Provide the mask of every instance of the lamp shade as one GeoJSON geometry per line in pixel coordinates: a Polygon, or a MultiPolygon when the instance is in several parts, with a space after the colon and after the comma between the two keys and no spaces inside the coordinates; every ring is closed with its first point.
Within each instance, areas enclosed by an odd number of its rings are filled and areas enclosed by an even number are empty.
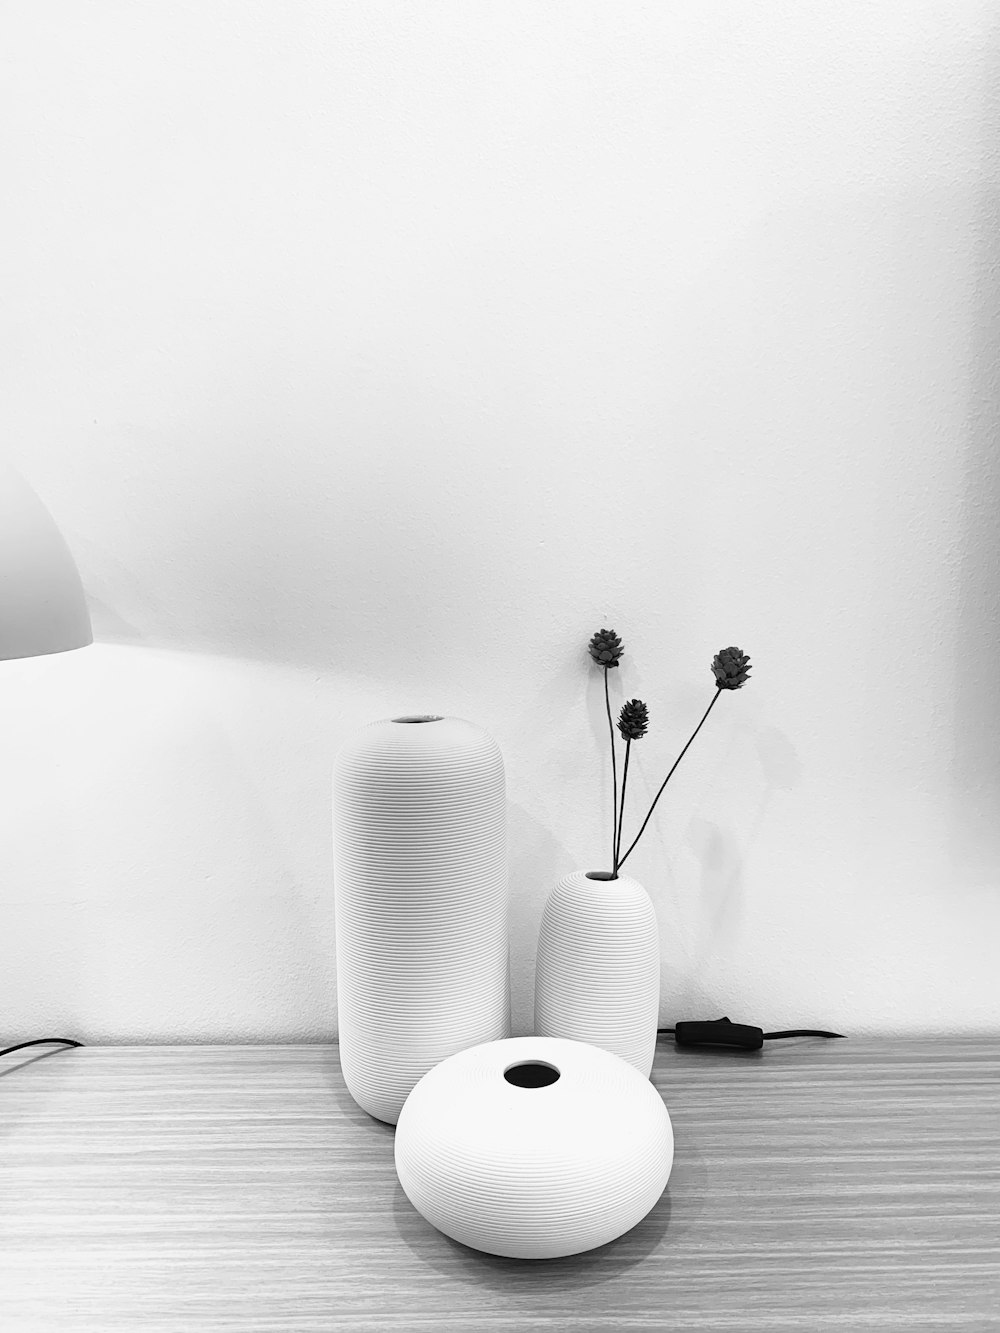
{"type": "Polygon", "coordinates": [[[0,463],[0,660],[46,655],[83,647],[93,642],[92,626],[81,580],[68,546],[48,511],[22,477],[7,466],[0,463]]]}

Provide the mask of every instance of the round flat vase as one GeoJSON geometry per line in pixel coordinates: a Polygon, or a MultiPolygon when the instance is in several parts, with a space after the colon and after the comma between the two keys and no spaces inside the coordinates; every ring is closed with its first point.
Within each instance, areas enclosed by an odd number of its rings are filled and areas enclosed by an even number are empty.
{"type": "Polygon", "coordinates": [[[562,878],[546,899],[539,931],[534,986],[534,1035],[589,1042],[621,1057],[649,1079],[655,1052],[659,1009],[660,953],[657,921],[652,902],[640,882],[621,874],[616,880],[590,878],[595,872],[575,871],[562,878]]]}
{"type": "Polygon", "coordinates": [[[500,747],[482,728],[462,719],[426,715],[372,722],[339,750],[333,781],[335,909],[339,1054],[346,1086],[359,1105],[376,1119],[395,1125],[405,1099],[417,1081],[438,1062],[470,1046],[510,1036],[509,907],[506,843],[505,773],[500,747]]]}
{"type": "Polygon", "coordinates": [[[529,1259],[550,1258],[574,1254],[608,1243],[633,1228],[653,1208],[668,1183],[675,1143],[669,1113],[655,1087],[628,1063],[601,1048],[557,1038],[520,1037],[478,1045],[441,1062],[414,1086],[398,1119],[394,1149],[396,1172],[407,1198],[426,1220],[450,1238],[490,1254],[529,1259]]]}

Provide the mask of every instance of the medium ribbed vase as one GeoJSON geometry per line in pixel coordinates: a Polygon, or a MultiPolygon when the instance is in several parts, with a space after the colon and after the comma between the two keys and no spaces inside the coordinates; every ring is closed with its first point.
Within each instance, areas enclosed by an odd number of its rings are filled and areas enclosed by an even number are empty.
{"type": "Polygon", "coordinates": [[[660,966],[658,927],[653,904],[640,882],[621,874],[616,880],[591,877],[607,873],[575,871],[562,878],[548,896],[540,925],[536,958],[534,1002],[534,1035],[588,1042],[620,1056],[648,1078],[652,1069],[658,1025],[660,966]]]}
{"type": "Polygon", "coordinates": [[[339,1051],[344,1081],[357,1103],[373,1117],[394,1125],[410,1089],[438,1062],[469,1047],[510,1037],[509,904],[506,843],[505,776],[502,754],[495,740],[479,727],[463,719],[425,715],[382,720],[367,725],[338,752],[333,788],[335,904],[339,1051]]]}

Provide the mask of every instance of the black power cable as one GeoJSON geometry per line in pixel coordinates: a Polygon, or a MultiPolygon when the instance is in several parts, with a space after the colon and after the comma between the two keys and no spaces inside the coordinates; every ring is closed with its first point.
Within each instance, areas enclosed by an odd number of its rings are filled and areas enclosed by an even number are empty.
{"type": "Polygon", "coordinates": [[[764,1040],[811,1035],[834,1038],[843,1038],[844,1034],[815,1030],[801,1029],[764,1033],[759,1027],[732,1023],[727,1016],[717,1020],[680,1022],[673,1028],[658,1028],[657,1032],[674,1033],[677,1046],[716,1046],[747,1049],[761,1049],[764,1040]]]}
{"type": "Polygon", "coordinates": [[[56,1038],[49,1038],[47,1039],[36,1039],[11,1046],[0,1051],[0,1056],[31,1046],[49,1044],[59,1044],[71,1047],[81,1047],[83,1043],[70,1039],[56,1038]]]}
{"type": "MultiPolygon", "coordinates": [[[[675,1028],[658,1028],[657,1033],[674,1033],[677,1045],[705,1045],[753,1049],[760,1049],[764,1040],[813,1035],[831,1038],[843,1038],[844,1034],[808,1029],[799,1029],[765,1033],[758,1027],[732,1023],[727,1017],[718,1020],[698,1022],[679,1022],[675,1028]]],[[[70,1039],[60,1038],[47,1038],[27,1041],[0,1050],[0,1056],[36,1045],[58,1044],[70,1047],[81,1047],[83,1043],[70,1039]]]]}

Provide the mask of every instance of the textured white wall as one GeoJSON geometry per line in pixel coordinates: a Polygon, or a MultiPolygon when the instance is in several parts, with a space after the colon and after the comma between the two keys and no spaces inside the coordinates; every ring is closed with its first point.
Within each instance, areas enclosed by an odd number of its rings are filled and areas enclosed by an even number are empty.
{"type": "Polygon", "coordinates": [[[611,781],[601,672],[584,655],[591,631],[611,625],[627,642],[613,697],[646,700],[652,729],[633,751],[628,824],[633,830],[712,696],[711,655],[733,643],[753,657],[751,683],[718,701],[627,866],[655,900],[664,948],[661,1022],[725,1014],[765,1026],[828,1025],[845,1032],[998,1027],[996,942],[1000,934],[1000,568],[997,368],[1000,19],[993,3],[541,4],[14,0],[3,7],[0,53],[0,443],[63,526],[91,598],[97,643],[82,653],[0,666],[0,1038],[61,1034],[94,1041],[326,1039],[336,1031],[330,797],[333,753],[358,725],[406,711],[435,711],[476,720],[499,739],[508,775],[515,1034],[530,1032],[534,942],[546,892],[563,872],[606,864],[611,781]]]}

